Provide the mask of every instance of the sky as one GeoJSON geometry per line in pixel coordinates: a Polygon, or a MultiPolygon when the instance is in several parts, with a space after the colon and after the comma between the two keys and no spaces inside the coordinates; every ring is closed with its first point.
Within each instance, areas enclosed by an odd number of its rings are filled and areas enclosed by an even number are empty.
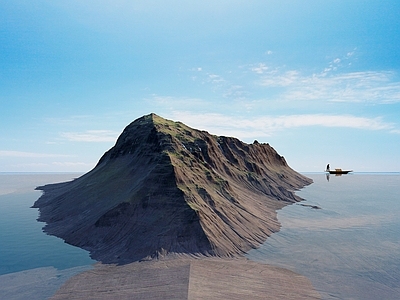
{"type": "Polygon", "coordinates": [[[332,168],[351,169],[358,172],[400,172],[400,1],[396,0],[217,0],[137,0],[133,1],[113,0],[60,1],[56,0],[14,0],[0,2],[0,172],[87,172],[94,167],[104,152],[111,148],[122,131],[129,123],[146,114],[153,113],[217,135],[234,136],[248,143],[255,140],[272,145],[292,168],[300,172],[322,172],[329,162],[332,168]]]}

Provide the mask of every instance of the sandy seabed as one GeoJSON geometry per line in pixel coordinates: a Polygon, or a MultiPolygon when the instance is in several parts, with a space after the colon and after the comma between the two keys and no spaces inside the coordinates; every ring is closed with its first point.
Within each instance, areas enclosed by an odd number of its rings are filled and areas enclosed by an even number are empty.
{"type": "Polygon", "coordinates": [[[59,270],[53,267],[44,267],[32,269],[6,274],[0,276],[0,299],[15,300],[40,300],[47,299],[53,295],[68,279],[93,267],[91,266],[81,266],[63,270],[59,270]]]}
{"type": "Polygon", "coordinates": [[[120,266],[114,265],[97,264],[94,268],[74,276],[67,281],[51,298],[52,300],[67,299],[200,299],[286,299],[320,299],[319,293],[315,291],[310,281],[305,277],[288,270],[243,259],[199,258],[174,258],[164,260],[137,262],[120,266]]]}

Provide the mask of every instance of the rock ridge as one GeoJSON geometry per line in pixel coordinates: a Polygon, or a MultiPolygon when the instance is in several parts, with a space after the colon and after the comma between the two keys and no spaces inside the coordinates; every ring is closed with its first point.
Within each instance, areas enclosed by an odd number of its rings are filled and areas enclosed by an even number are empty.
{"type": "Polygon", "coordinates": [[[117,140],[114,146],[102,156],[93,170],[70,182],[42,186],[37,188],[45,193],[33,205],[41,211],[38,220],[47,223],[43,231],[62,238],[68,243],[89,250],[93,259],[108,263],[125,263],[168,255],[201,255],[227,257],[238,256],[258,246],[281,227],[276,218],[276,211],[284,206],[301,200],[293,191],[313,182],[289,167],[285,159],[268,144],[260,143],[247,144],[233,137],[217,136],[191,128],[182,123],[167,120],[155,114],[150,114],[137,119],[126,127],[117,140]]]}

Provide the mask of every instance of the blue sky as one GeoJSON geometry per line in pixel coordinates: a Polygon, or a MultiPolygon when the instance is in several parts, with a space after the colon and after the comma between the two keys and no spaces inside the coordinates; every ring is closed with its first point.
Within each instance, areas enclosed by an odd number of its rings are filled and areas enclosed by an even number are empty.
{"type": "Polygon", "coordinates": [[[297,171],[323,171],[326,165],[359,171],[400,171],[400,1],[314,0],[295,1],[241,0],[200,1],[164,0],[131,1],[115,0],[60,1],[48,0],[27,1],[15,0],[0,2],[0,172],[90,171],[105,151],[112,147],[125,126],[138,117],[153,112],[165,118],[183,122],[190,126],[220,135],[235,136],[249,143],[255,141],[270,143],[286,160],[297,171]]]}

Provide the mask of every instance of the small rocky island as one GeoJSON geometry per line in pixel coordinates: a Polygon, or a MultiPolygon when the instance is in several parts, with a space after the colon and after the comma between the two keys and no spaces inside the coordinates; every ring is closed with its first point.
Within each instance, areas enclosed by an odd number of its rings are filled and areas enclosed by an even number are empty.
{"type": "Polygon", "coordinates": [[[92,258],[102,262],[123,264],[171,255],[233,257],[238,256],[260,245],[269,236],[280,228],[275,212],[284,206],[301,200],[293,192],[311,183],[310,179],[292,170],[283,158],[268,144],[257,143],[247,144],[233,137],[217,136],[191,128],[181,123],[164,119],[155,114],[149,114],[138,119],[127,126],[113,147],[103,155],[94,169],[79,178],[69,182],[45,185],[37,188],[45,193],[33,204],[40,212],[39,221],[46,222],[45,232],[63,239],[68,243],[90,251],[92,258]]]}

